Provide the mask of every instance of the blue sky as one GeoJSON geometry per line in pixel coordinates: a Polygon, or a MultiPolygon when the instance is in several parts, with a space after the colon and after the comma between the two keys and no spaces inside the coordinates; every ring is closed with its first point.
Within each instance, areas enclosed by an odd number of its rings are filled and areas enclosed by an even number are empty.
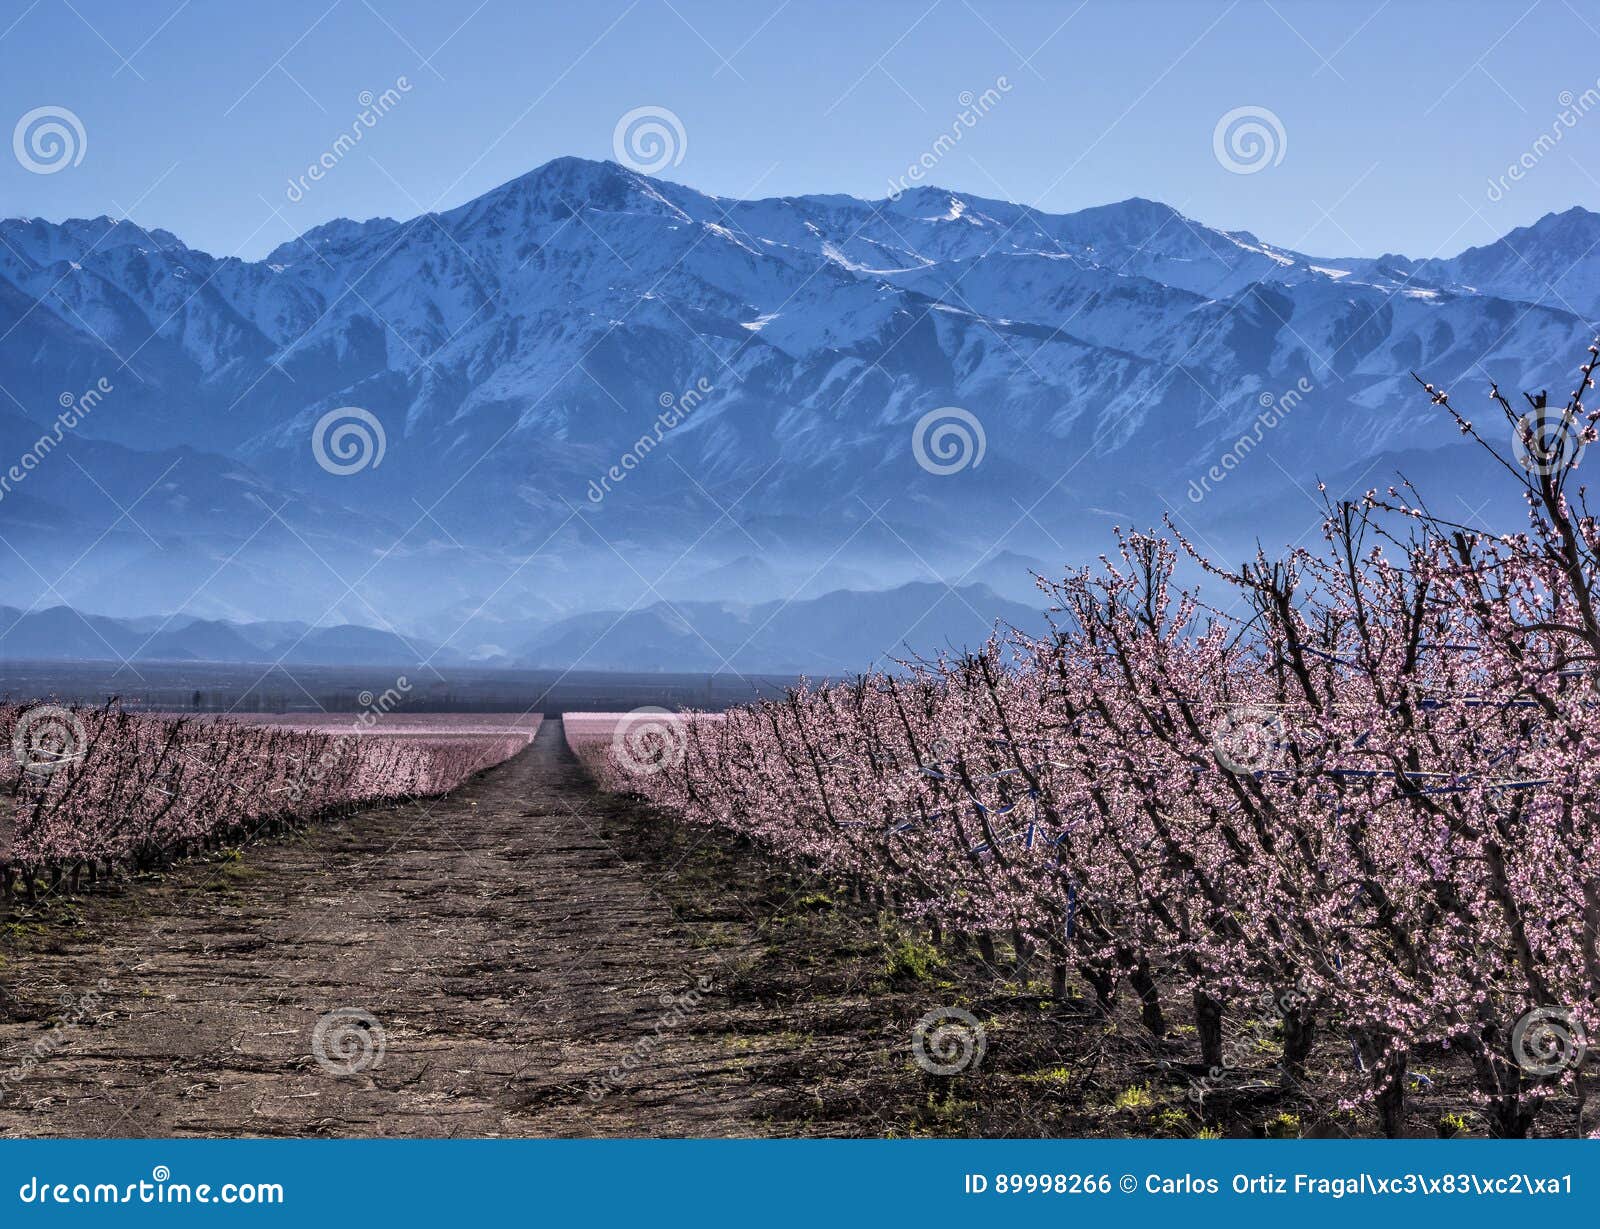
{"type": "Polygon", "coordinates": [[[940,185],[1063,211],[1138,195],[1164,200],[1198,219],[1320,254],[1449,254],[1574,204],[1600,206],[1600,106],[1562,126],[1563,100],[1597,88],[1600,11],[1565,1],[1431,4],[1417,0],[1024,3],[995,0],[743,0],[593,0],[538,5],[504,0],[276,0],[268,5],[199,0],[6,0],[0,7],[0,137],[40,106],[69,109],[87,134],[81,163],[40,175],[0,151],[0,214],[59,218],[123,213],[211,252],[259,257],[294,233],[334,217],[404,216],[457,205],[557,155],[610,157],[618,117],[639,106],[670,109],[686,134],[682,160],[663,176],[731,197],[832,191],[876,198],[958,120],[964,90],[978,95],[1004,77],[1010,88],[928,175],[940,185]],[[1217,120],[1239,107],[1266,108],[1283,130],[1282,158],[1251,174],[1230,173],[1213,153],[1217,120]],[[378,94],[405,77],[411,89],[322,180],[293,202],[286,187],[357,121],[363,90],[378,94]],[[1496,200],[1488,187],[1554,129],[1562,132],[1496,200]]]}

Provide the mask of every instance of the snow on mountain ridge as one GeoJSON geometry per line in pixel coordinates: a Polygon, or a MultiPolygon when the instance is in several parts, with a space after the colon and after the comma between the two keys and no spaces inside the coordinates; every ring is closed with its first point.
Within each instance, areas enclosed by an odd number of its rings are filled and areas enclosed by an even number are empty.
{"type": "Polygon", "coordinates": [[[931,186],[875,203],[837,194],[732,200],[602,163],[559,158],[453,209],[411,218],[323,223],[256,262],[214,257],[113,219],[0,221],[0,381],[42,422],[59,393],[113,371],[117,406],[84,427],[123,447],[150,450],[200,442],[280,484],[411,524],[420,505],[471,548],[536,546],[559,530],[562,558],[581,558],[573,503],[611,540],[670,544],[695,541],[730,500],[781,549],[854,532],[864,502],[895,494],[903,530],[955,543],[986,515],[1015,520],[1015,491],[1050,493],[1035,517],[1063,538],[1113,508],[1152,518],[1259,420],[1262,401],[1309,380],[1316,390],[1258,468],[1254,490],[1329,466],[1358,466],[1382,448],[1436,447],[1442,436],[1409,397],[1409,369],[1458,374],[1491,362],[1506,384],[1550,385],[1588,335],[1581,308],[1600,300],[1600,263],[1551,288],[1532,276],[1578,255],[1596,215],[1571,210],[1450,261],[1314,257],[1190,220],[1164,204],[1138,198],[1063,215],[931,186]],[[927,410],[961,405],[985,425],[988,456],[954,488],[915,465],[910,432],[927,410]],[[383,466],[346,480],[318,469],[309,444],[320,417],[337,406],[363,406],[382,421],[389,443],[383,466]],[[602,508],[583,505],[586,486],[649,431],[662,402],[705,379],[713,391],[602,508]]]}

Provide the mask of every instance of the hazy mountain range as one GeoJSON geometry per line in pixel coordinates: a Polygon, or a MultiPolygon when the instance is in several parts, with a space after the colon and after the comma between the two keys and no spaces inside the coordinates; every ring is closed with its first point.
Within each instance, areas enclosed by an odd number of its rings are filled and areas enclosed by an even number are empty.
{"type": "Polygon", "coordinates": [[[316,627],[297,621],[232,622],[187,616],[124,618],[93,615],[60,606],[28,611],[0,605],[0,661],[84,661],[238,663],[444,668],[463,665],[567,668],[580,659],[587,670],[840,675],[980,643],[998,623],[1039,634],[1046,623],[1037,606],[1008,601],[981,583],[952,588],[930,582],[915,582],[880,592],[842,590],[815,598],[747,604],[728,601],[659,602],[636,610],[591,612],[543,625],[502,628],[513,633],[509,647],[473,658],[447,646],[360,625],[316,627]]]}
{"type": "Polygon", "coordinates": [[[111,391],[0,497],[0,598],[27,612],[62,605],[114,617],[181,614],[188,620],[366,625],[467,658],[593,665],[636,660],[641,644],[704,666],[694,633],[767,669],[894,649],[867,601],[837,591],[891,590],[961,606],[945,586],[989,585],[996,617],[1033,600],[1028,572],[1102,550],[1112,523],[1151,523],[1169,509],[1220,551],[1303,536],[1315,523],[1310,481],[1373,486],[1400,465],[1449,497],[1470,494],[1465,452],[1410,382],[1412,368],[1472,397],[1486,381],[1563,393],[1600,309],[1600,216],[1577,207],[1447,260],[1318,258],[1203,224],[1139,198],[1064,215],[927,187],[876,203],[835,195],[732,201],[600,163],[561,158],[445,214],[320,225],[257,262],[215,257],[129,221],[6,219],[0,225],[0,471],[34,448],[66,403],[104,380],[111,391]],[[962,407],[983,429],[982,460],[947,476],[925,471],[913,450],[915,424],[937,407],[962,407]],[[383,435],[356,473],[329,473],[313,452],[319,421],[339,407],[361,408],[383,435]],[[828,598],[805,627],[774,605],[769,628],[742,650],[733,626],[770,603],[828,598]],[[841,601],[887,643],[830,634],[841,601]],[[1192,487],[1231,452],[1224,479],[1192,487]],[[683,421],[660,430],[669,400],[683,421]],[[695,602],[692,634],[674,633],[695,602]]]}

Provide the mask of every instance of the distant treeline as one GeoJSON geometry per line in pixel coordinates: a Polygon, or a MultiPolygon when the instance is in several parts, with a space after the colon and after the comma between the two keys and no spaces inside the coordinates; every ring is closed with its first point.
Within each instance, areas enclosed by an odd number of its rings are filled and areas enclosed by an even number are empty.
{"type": "MultiPolygon", "coordinates": [[[[237,666],[138,663],[137,669],[97,663],[0,663],[0,698],[18,702],[51,701],[94,706],[114,697],[128,711],[227,713],[361,712],[377,694],[396,695],[396,679],[409,676],[390,667],[331,667],[263,670],[237,666]]],[[[451,674],[440,681],[412,669],[409,689],[401,689],[388,709],[416,713],[539,712],[550,717],[569,710],[612,711],[648,706],[718,710],[764,697],[777,697],[795,680],[726,674],[514,673],[451,674]]]]}

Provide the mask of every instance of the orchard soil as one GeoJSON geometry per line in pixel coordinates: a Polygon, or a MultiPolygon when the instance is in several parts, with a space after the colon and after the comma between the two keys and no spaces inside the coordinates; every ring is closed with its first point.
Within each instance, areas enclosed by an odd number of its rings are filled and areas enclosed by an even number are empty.
{"type": "MultiPolygon", "coordinates": [[[[1003,943],[992,966],[826,884],[596,788],[566,747],[560,721],[548,720],[529,749],[442,798],[364,812],[342,822],[38,904],[0,902],[0,1136],[1191,1136],[1205,1128],[1231,1135],[1369,1133],[1363,1114],[1329,1115],[1273,1083],[1270,1052],[1197,1105],[1182,1035],[1168,1048],[1142,1040],[1129,1019],[1102,1019],[1082,997],[1050,998],[1048,968],[1019,968],[1003,943]],[[914,1062],[913,1029],[926,1013],[959,1006],[983,1026],[982,1058],[955,1075],[932,1074],[914,1062]],[[369,1013],[364,1042],[377,1061],[345,1075],[316,1058],[312,1040],[320,1018],[340,1008],[369,1013]]],[[[1441,1078],[1411,1104],[1416,1134],[1429,1134],[1456,1105],[1441,1078]]],[[[1341,1061],[1341,1040],[1329,1038],[1319,1059],[1341,1061]]]]}

